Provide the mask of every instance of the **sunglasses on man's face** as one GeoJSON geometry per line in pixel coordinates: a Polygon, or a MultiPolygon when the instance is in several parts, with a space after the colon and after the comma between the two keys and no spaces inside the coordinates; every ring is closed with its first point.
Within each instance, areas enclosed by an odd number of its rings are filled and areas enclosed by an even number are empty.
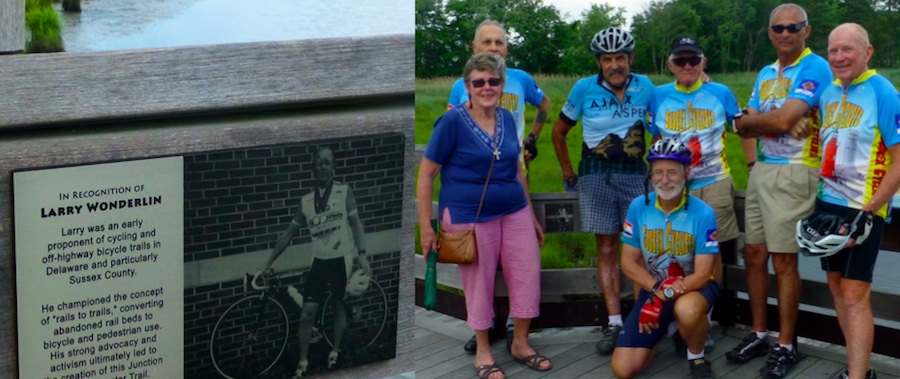
{"type": "Polygon", "coordinates": [[[475,79],[470,81],[473,87],[478,88],[484,87],[486,83],[487,84],[493,87],[501,86],[502,82],[500,78],[490,78],[486,80],[484,79],[475,79]]]}
{"type": "Polygon", "coordinates": [[[806,21],[797,23],[785,25],[773,25],[769,27],[774,33],[779,34],[783,33],[786,29],[790,34],[795,34],[799,32],[804,29],[807,25],[806,21]]]}
{"type": "Polygon", "coordinates": [[[702,58],[697,56],[691,57],[681,57],[672,59],[672,63],[679,67],[683,68],[686,64],[690,64],[691,67],[696,67],[702,62],[702,58]]]}

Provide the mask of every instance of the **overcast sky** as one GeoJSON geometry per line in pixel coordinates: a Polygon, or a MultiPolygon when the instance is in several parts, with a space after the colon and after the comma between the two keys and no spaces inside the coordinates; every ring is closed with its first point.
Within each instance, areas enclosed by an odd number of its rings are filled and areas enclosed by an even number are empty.
{"type": "Polygon", "coordinates": [[[625,10],[626,21],[630,24],[632,17],[649,7],[649,0],[608,0],[604,1],[594,0],[543,0],[543,4],[555,6],[560,12],[566,21],[571,21],[580,17],[581,12],[589,8],[591,4],[598,4],[607,3],[614,7],[623,7],[625,10]]]}

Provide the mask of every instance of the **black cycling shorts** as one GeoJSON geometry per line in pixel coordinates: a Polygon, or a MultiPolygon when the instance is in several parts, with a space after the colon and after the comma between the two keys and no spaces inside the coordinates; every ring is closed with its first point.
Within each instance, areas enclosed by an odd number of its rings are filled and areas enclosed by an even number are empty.
{"type": "Polygon", "coordinates": [[[329,291],[338,299],[343,299],[345,293],[347,281],[345,262],[345,257],[324,260],[314,258],[305,285],[304,302],[315,303],[321,304],[326,298],[326,292],[329,291]]]}
{"type": "MultiPolygon", "coordinates": [[[[834,255],[820,259],[822,270],[830,272],[840,272],[842,278],[872,282],[875,263],[879,251],[884,229],[884,219],[875,215],[872,230],[862,245],[844,249],[834,255]]],[[[827,203],[816,199],[815,212],[826,212],[838,215],[849,221],[855,218],[859,210],[827,203]]]]}

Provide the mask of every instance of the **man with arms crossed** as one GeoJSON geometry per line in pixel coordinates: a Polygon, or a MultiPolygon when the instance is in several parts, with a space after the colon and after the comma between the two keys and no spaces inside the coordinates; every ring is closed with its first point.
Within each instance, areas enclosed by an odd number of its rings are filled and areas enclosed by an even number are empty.
{"type": "MultiPolygon", "coordinates": [[[[507,82],[505,83],[499,106],[510,111],[513,115],[516,123],[518,140],[524,143],[524,161],[529,162],[537,156],[536,142],[546,121],[551,105],[550,100],[529,74],[519,69],[507,68],[506,72],[507,82]],[[527,136],[523,138],[525,117],[525,103],[538,107],[531,131],[527,136]]],[[[472,42],[473,55],[481,53],[492,53],[505,59],[508,52],[508,46],[506,30],[499,22],[492,20],[484,20],[476,29],[475,36],[472,42]]],[[[453,85],[448,103],[448,109],[464,103],[469,99],[464,80],[460,78],[453,85]]],[[[512,342],[512,330],[515,319],[508,317],[506,326],[507,351],[510,347],[512,342]]],[[[476,352],[477,345],[474,336],[464,346],[464,350],[472,354],[476,352]]],[[[493,327],[489,331],[491,343],[502,335],[500,331],[493,327]]]]}
{"type": "Polygon", "coordinates": [[[634,58],[635,42],[630,32],[616,28],[607,28],[597,33],[591,41],[591,48],[596,58],[600,74],[579,80],[573,88],[554,126],[552,136],[567,192],[576,188],[580,194],[579,205],[582,223],[582,232],[595,233],[598,253],[598,278],[606,305],[609,324],[596,347],[599,354],[610,355],[623,326],[621,314],[619,272],[616,265],[619,246],[619,238],[629,202],[643,192],[646,167],[643,157],[646,149],[644,137],[644,122],[654,85],[646,76],[630,73],[630,66],[634,58]],[[566,139],[568,133],[581,118],[583,133],[582,155],[577,175],[572,166],[566,139]]]}
{"type": "Polygon", "coordinates": [[[812,213],[822,149],[818,137],[819,119],[815,117],[819,98],[831,79],[831,73],[825,60],[804,46],[811,30],[806,13],[801,7],[787,2],[771,11],[768,33],[778,56],[777,62],[763,68],[759,74],[745,114],[734,119],[735,131],[745,137],[760,137],[756,162],[752,156],[747,159],[751,167],[756,163],[749,176],[745,211],[746,245],[745,256],[753,329],[738,346],[725,355],[729,360],[743,364],[757,356],[770,354],[760,371],[765,378],[783,378],[796,361],[796,348],[793,344],[794,330],[798,312],[800,293],[796,236],[796,222],[812,213]],[[777,278],[780,332],[777,342],[770,350],[766,335],[768,262],[770,255],[777,278]]]}
{"type": "MultiPolygon", "coordinates": [[[[837,378],[876,378],[875,372],[869,366],[874,336],[874,323],[870,300],[873,272],[883,233],[884,222],[892,197],[900,185],[900,167],[892,166],[893,157],[900,156],[900,96],[890,81],[868,68],[867,64],[873,53],[866,30],[857,24],[849,23],[838,26],[830,33],[828,43],[828,61],[836,79],[833,84],[827,87],[821,98],[819,110],[822,123],[820,134],[825,152],[821,169],[815,211],[838,215],[849,222],[861,212],[873,217],[871,233],[861,244],[856,244],[856,235],[851,234],[848,247],[833,255],[821,259],[822,270],[826,271],[828,286],[833,296],[838,320],[846,342],[848,369],[838,374],[837,378]]],[[[861,218],[856,231],[861,231],[866,218],[861,218]]]]}
{"type": "Polygon", "coordinates": [[[328,356],[328,369],[336,364],[340,353],[340,345],[347,323],[347,309],[344,296],[353,259],[357,260],[360,268],[371,276],[371,270],[363,243],[364,230],[359,215],[355,199],[349,186],[333,180],[335,167],[334,151],[324,146],[315,153],[315,167],[316,189],[302,197],[294,217],[286,230],[280,234],[276,245],[261,272],[265,272],[290,244],[293,237],[303,227],[308,227],[311,238],[310,246],[313,258],[306,282],[299,329],[300,355],[295,378],[304,377],[308,366],[308,354],[312,328],[320,304],[326,300],[325,291],[331,291],[334,302],[334,345],[328,356]]]}

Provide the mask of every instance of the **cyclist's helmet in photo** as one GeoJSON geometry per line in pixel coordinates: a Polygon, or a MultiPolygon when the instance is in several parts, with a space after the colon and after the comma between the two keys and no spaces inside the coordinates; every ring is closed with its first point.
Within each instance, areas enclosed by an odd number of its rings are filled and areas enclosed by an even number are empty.
{"type": "Polygon", "coordinates": [[[804,219],[798,221],[796,228],[796,238],[803,256],[822,258],[836,254],[845,248],[851,238],[855,237],[856,243],[861,245],[868,236],[872,226],[870,213],[860,211],[852,223],[848,223],[844,218],[834,214],[823,212],[817,212],[804,219]],[[858,230],[859,221],[866,213],[870,216],[864,222],[863,230],[858,230]]]}
{"type": "Polygon", "coordinates": [[[625,53],[631,53],[634,51],[635,41],[631,33],[625,30],[613,27],[599,31],[593,38],[591,44],[591,51],[597,56],[602,54],[625,53]]]}
{"type": "Polygon", "coordinates": [[[359,269],[353,273],[349,279],[345,289],[347,294],[351,296],[359,296],[368,289],[370,276],[364,271],[359,269]]]}
{"type": "Polygon", "coordinates": [[[684,165],[690,165],[692,158],[692,151],[683,143],[680,140],[672,138],[662,138],[653,143],[649,149],[649,153],[647,157],[647,161],[650,162],[663,159],[676,161],[684,165]]]}

